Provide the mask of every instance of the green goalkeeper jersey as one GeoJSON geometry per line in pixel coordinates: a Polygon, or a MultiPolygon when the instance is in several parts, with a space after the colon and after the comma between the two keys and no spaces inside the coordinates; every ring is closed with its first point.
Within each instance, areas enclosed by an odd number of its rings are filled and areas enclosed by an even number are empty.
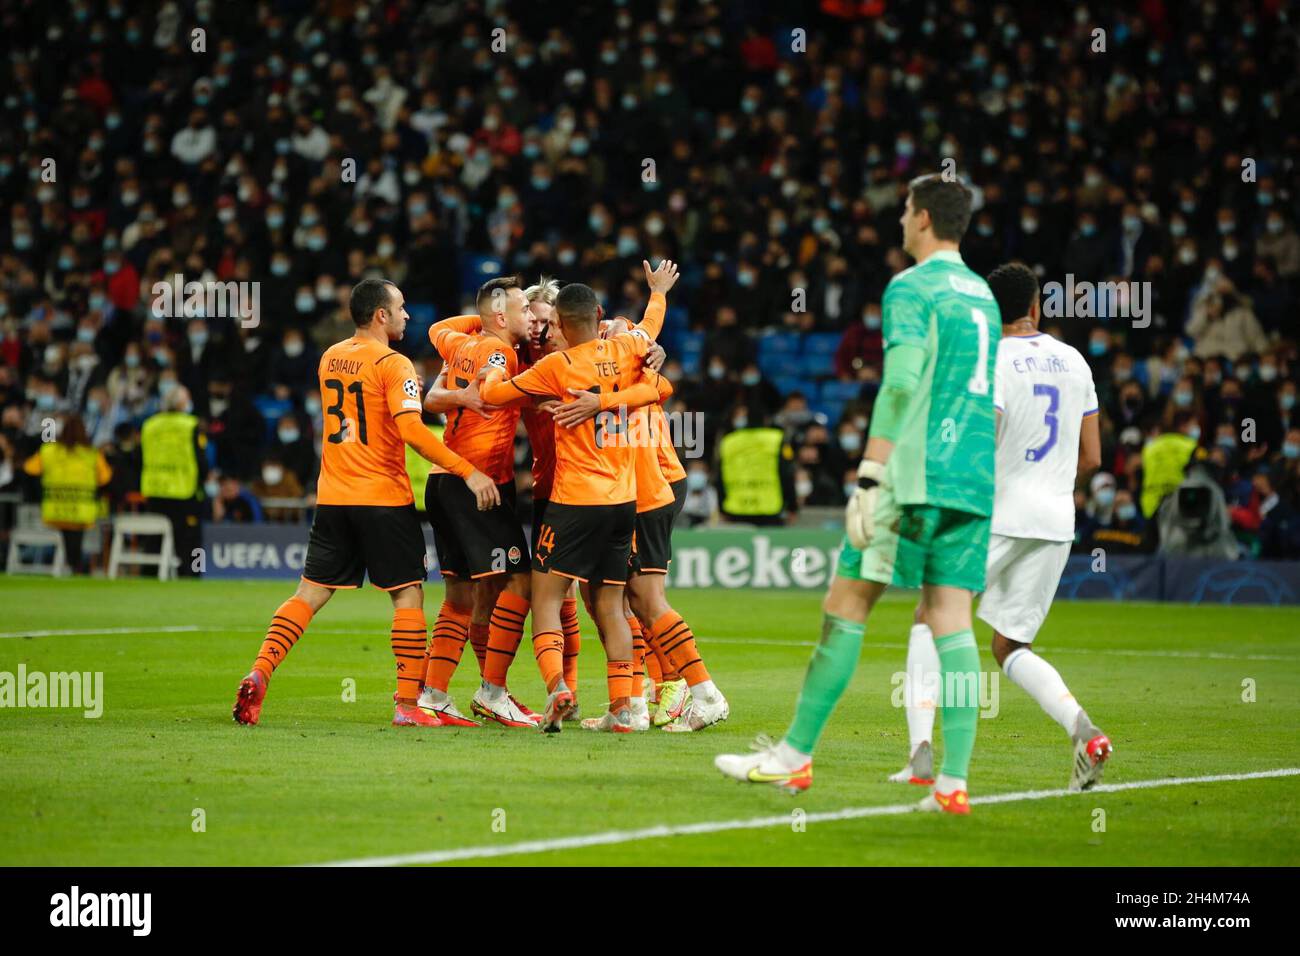
{"type": "Polygon", "coordinates": [[[903,416],[886,474],[896,501],[901,505],[926,504],[984,516],[991,515],[994,500],[995,424],[993,376],[1002,323],[998,306],[986,282],[966,266],[956,251],[940,251],[891,279],[883,298],[883,332],[887,363],[890,349],[902,345],[919,346],[926,353],[920,382],[903,416]]]}

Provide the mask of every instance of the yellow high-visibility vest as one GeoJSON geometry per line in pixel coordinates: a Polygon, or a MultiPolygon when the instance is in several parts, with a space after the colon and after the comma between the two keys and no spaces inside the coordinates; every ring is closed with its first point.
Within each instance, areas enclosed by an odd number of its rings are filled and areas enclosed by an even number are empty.
{"type": "MultiPolygon", "coordinates": [[[[407,444],[405,451],[405,461],[407,474],[412,488],[416,510],[423,512],[425,508],[425,488],[432,464],[407,444]]],[[[443,426],[425,425],[429,432],[440,441],[444,430],[443,426]]]]}
{"type": "Polygon", "coordinates": [[[143,465],[140,491],[146,498],[187,499],[194,497],[198,491],[199,471],[193,437],[199,420],[194,415],[177,412],[163,412],[150,417],[144,424],[141,435],[143,465]]]}
{"type": "Polygon", "coordinates": [[[68,447],[59,443],[45,443],[39,452],[41,466],[42,492],[41,514],[44,523],[54,526],[73,526],[85,528],[94,524],[99,515],[99,506],[96,498],[98,453],[94,448],[87,446],[68,447]]]}
{"type": "Polygon", "coordinates": [[[720,459],[723,490],[722,510],[728,514],[740,516],[773,516],[781,513],[783,506],[780,472],[780,464],[784,439],[783,430],[775,428],[746,428],[732,431],[723,438],[720,445],[720,459]]]}
{"type": "Polygon", "coordinates": [[[1143,484],[1140,503],[1143,514],[1149,518],[1154,515],[1164,497],[1176,491],[1184,478],[1187,464],[1197,447],[1197,441],[1182,433],[1172,432],[1160,435],[1146,444],[1142,450],[1143,484]]]}

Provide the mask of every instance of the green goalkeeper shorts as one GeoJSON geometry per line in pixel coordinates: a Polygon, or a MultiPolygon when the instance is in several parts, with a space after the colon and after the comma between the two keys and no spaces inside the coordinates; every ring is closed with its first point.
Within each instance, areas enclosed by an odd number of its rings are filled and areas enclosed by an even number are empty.
{"type": "Polygon", "coordinates": [[[854,548],[845,536],[838,561],[837,574],[842,578],[871,581],[906,588],[918,588],[925,584],[956,587],[976,593],[984,591],[991,518],[961,511],[932,505],[898,505],[883,486],[878,494],[873,539],[864,552],[854,548]]]}

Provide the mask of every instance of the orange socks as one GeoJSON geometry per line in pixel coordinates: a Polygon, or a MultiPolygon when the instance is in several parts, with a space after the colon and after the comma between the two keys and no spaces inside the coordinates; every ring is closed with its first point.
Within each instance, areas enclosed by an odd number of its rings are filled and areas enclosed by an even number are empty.
{"type": "Polygon", "coordinates": [[[653,626],[644,631],[648,647],[651,652],[648,656],[654,659],[655,663],[659,670],[659,674],[655,678],[657,684],[681,679],[676,669],[664,653],[653,626]]]}
{"type": "Polygon", "coordinates": [[[628,623],[633,638],[632,669],[630,697],[644,697],[645,669],[647,647],[640,622],[634,617],[628,617],[628,623]]]}
{"type": "Polygon", "coordinates": [[[414,705],[418,698],[424,673],[424,656],[427,639],[426,621],[423,608],[395,608],[391,633],[391,646],[396,661],[397,681],[397,703],[414,705]]]}
{"type": "Polygon", "coordinates": [[[488,683],[501,687],[505,687],[508,669],[513,661],[522,637],[524,625],[530,606],[529,601],[507,590],[503,590],[499,595],[491,616],[483,677],[488,683]]]}
{"type": "Polygon", "coordinates": [[[266,636],[252,669],[259,672],[269,681],[274,671],[302,636],[314,613],[308,604],[294,596],[281,605],[276,611],[268,628],[266,636]]]}
{"type": "Polygon", "coordinates": [[[670,610],[653,623],[652,632],[657,645],[682,677],[692,686],[710,679],[707,669],[700,658],[692,631],[679,614],[670,610]]]}
{"type": "Polygon", "coordinates": [[[489,624],[470,621],[468,628],[469,640],[476,658],[481,679],[485,674],[486,670],[486,661],[489,638],[489,624]]]}
{"type": "MultiPolygon", "coordinates": [[[[544,631],[534,635],[533,640],[534,651],[538,666],[549,693],[553,691],[563,678],[564,658],[563,654],[564,640],[562,631],[544,631]]],[[[504,686],[504,682],[497,686],[504,686]]]]}
{"type": "Polygon", "coordinates": [[[471,616],[471,609],[443,602],[435,623],[425,659],[424,684],[446,693],[451,678],[462,657],[471,616]]]}
{"type": "Polygon", "coordinates": [[[562,604],[560,617],[564,640],[563,649],[563,678],[567,687],[576,694],[578,687],[578,672],[577,665],[581,642],[576,598],[566,598],[562,604]]]}
{"type": "Polygon", "coordinates": [[[643,688],[647,697],[653,699],[657,696],[657,688],[663,681],[663,674],[657,654],[652,652],[645,653],[644,660],[647,679],[646,684],[643,688]]]}
{"type": "Polygon", "coordinates": [[[617,713],[621,710],[630,706],[630,698],[632,694],[633,677],[631,661],[607,661],[607,682],[611,713],[617,713]]]}

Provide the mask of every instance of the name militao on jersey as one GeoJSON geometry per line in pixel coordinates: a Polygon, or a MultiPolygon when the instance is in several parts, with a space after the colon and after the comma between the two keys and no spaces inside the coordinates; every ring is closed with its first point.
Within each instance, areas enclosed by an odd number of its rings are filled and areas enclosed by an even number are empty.
{"type": "Polygon", "coordinates": [[[986,282],[966,266],[956,251],[940,251],[891,279],[883,298],[883,334],[886,351],[901,345],[918,346],[926,352],[920,384],[906,410],[886,472],[895,500],[901,504],[927,504],[985,516],[992,514],[994,494],[995,418],[993,403],[993,375],[1001,324],[1000,310],[986,282]]]}

